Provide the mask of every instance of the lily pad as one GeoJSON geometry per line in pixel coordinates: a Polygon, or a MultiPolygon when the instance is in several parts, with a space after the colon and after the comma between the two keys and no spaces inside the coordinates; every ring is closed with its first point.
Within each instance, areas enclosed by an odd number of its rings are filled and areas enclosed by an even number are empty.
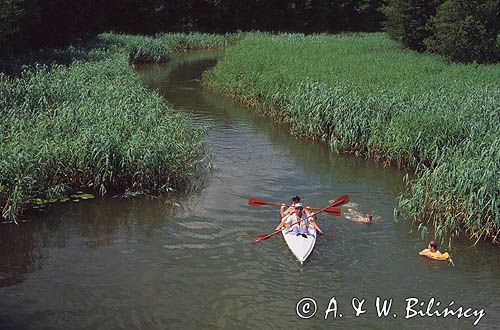
{"type": "Polygon", "coordinates": [[[95,198],[95,196],[91,194],[88,194],[83,193],[79,194],[71,195],[71,198],[76,199],[80,199],[84,200],[91,199],[95,198]]]}
{"type": "Polygon", "coordinates": [[[44,199],[39,198],[36,198],[31,200],[32,202],[32,203],[40,205],[43,205],[48,203],[48,201],[44,199]]]}

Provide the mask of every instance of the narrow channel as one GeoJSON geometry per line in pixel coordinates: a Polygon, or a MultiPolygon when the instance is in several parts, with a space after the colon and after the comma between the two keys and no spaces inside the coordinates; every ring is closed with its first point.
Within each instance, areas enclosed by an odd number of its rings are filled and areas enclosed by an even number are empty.
{"type": "Polygon", "coordinates": [[[472,328],[475,318],[416,317],[405,319],[406,298],[415,297],[426,305],[431,298],[441,302],[441,310],[454,300],[454,307],[485,309],[485,314],[476,328],[490,328],[499,325],[500,257],[494,246],[456,242],[455,266],[418,257],[418,252],[428,244],[405,223],[395,223],[392,213],[403,185],[403,173],[363,158],[335,154],[325,144],[297,139],[289,134],[288,128],[201,87],[201,73],[216,64],[217,54],[197,53],[177,57],[168,65],[141,66],[136,70],[148,87],[157,90],[177,110],[189,114],[198,125],[207,126],[208,145],[213,156],[214,170],[201,189],[175,200],[141,198],[129,199],[111,197],[50,208],[21,226],[0,225],[0,329],[202,329],[289,329],[303,327],[321,329],[423,328],[460,329],[472,328]],[[300,195],[306,205],[322,207],[346,192],[350,195],[353,208],[360,212],[372,212],[376,218],[372,225],[355,223],[343,217],[320,215],[318,223],[326,234],[319,237],[312,255],[304,265],[300,265],[279,235],[257,244],[254,237],[272,231],[278,221],[278,208],[269,206],[253,207],[247,205],[247,198],[254,197],[275,202],[289,201],[292,195],[300,195]],[[314,298],[317,303],[317,315],[307,320],[298,318],[295,304],[304,297],[314,298]],[[388,317],[376,316],[376,297],[394,301],[388,317]],[[325,311],[333,296],[338,304],[337,318],[324,319],[325,311]],[[354,297],[364,301],[365,313],[356,317],[350,302],[354,297]]]}

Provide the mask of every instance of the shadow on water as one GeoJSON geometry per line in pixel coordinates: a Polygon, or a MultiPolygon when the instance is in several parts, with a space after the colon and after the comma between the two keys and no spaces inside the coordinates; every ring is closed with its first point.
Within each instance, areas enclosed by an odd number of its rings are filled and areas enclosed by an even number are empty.
{"type": "Polygon", "coordinates": [[[0,250],[5,252],[0,255],[0,288],[19,284],[25,279],[26,275],[42,269],[50,254],[52,248],[64,249],[72,246],[76,237],[83,248],[95,249],[112,245],[118,240],[134,240],[152,237],[168,221],[183,211],[183,205],[185,201],[196,196],[196,192],[189,195],[182,195],[167,199],[161,198],[137,197],[133,199],[117,198],[108,197],[96,200],[83,201],[76,204],[68,204],[51,207],[45,210],[35,211],[28,215],[29,220],[18,225],[10,223],[0,225],[0,250]]]}

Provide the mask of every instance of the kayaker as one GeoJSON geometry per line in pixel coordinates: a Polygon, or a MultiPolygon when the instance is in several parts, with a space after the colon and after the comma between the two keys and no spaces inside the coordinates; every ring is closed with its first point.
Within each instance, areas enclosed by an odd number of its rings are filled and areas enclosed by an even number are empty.
{"type": "Polygon", "coordinates": [[[294,206],[295,204],[300,202],[300,197],[298,196],[293,196],[291,206],[289,207],[285,210],[285,209],[287,205],[283,203],[280,209],[280,215],[282,219],[286,216],[293,214],[295,211],[294,206]]]}
{"type": "Polygon", "coordinates": [[[283,228],[291,228],[291,232],[297,235],[301,235],[306,238],[308,233],[308,226],[310,225],[314,227],[319,234],[323,234],[322,230],[319,227],[316,223],[316,218],[315,214],[306,209],[304,210],[302,203],[295,203],[294,207],[295,213],[284,217],[284,221],[283,221],[277,226],[275,230],[279,230],[283,228]],[[294,224],[301,219],[305,219],[298,224],[294,224]]]}
{"type": "Polygon", "coordinates": [[[352,221],[364,223],[372,223],[373,217],[374,216],[370,213],[366,213],[365,215],[362,215],[359,213],[350,208],[348,210],[349,214],[345,217],[352,221]]]}
{"type": "Polygon", "coordinates": [[[419,252],[419,255],[427,257],[431,259],[438,260],[444,260],[442,261],[449,259],[449,254],[447,253],[448,252],[442,253],[438,250],[437,251],[438,243],[435,241],[430,241],[428,245],[428,248],[423,250],[419,252]]]}

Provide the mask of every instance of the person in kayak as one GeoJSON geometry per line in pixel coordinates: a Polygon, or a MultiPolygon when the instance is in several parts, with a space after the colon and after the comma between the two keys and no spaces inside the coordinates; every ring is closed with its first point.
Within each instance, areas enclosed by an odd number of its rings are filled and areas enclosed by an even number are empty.
{"type": "Polygon", "coordinates": [[[280,214],[282,220],[285,216],[290,216],[288,215],[294,214],[295,210],[294,207],[295,204],[300,202],[300,197],[298,196],[293,196],[292,199],[292,203],[285,211],[285,209],[287,205],[283,203],[280,209],[280,214]]]}
{"type": "Polygon", "coordinates": [[[365,215],[362,215],[359,213],[350,208],[348,210],[349,214],[345,217],[352,221],[356,222],[365,223],[372,223],[373,217],[374,216],[370,213],[366,213],[365,215]]]}
{"type": "Polygon", "coordinates": [[[438,260],[445,260],[449,259],[449,255],[447,252],[443,253],[441,253],[438,249],[437,251],[438,243],[435,241],[430,241],[428,245],[428,248],[423,250],[419,252],[419,255],[424,256],[431,259],[438,260]]]}
{"type": "Polygon", "coordinates": [[[307,238],[308,230],[308,226],[310,225],[315,228],[318,233],[323,234],[322,230],[319,227],[316,223],[316,218],[315,214],[306,209],[304,209],[302,203],[295,203],[294,207],[295,213],[284,217],[280,224],[276,227],[275,231],[285,228],[291,229],[291,232],[297,235],[301,235],[305,238],[307,238]],[[297,224],[296,223],[299,219],[303,219],[304,220],[297,224]]]}

